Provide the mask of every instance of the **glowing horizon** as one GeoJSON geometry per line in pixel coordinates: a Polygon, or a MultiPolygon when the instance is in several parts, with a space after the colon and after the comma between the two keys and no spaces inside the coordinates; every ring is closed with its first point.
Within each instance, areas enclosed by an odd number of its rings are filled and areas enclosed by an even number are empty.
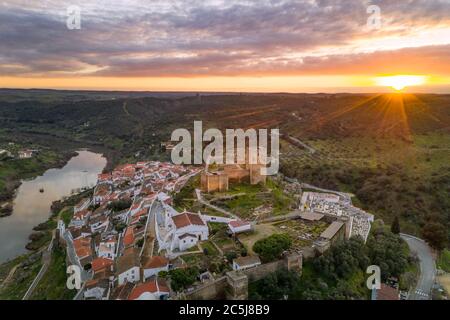
{"type": "MultiPolygon", "coordinates": [[[[367,77],[361,76],[306,76],[302,77],[284,76],[275,77],[199,77],[189,78],[185,77],[141,78],[90,77],[70,78],[26,78],[0,77],[0,88],[41,89],[77,90],[122,91],[152,91],[167,92],[173,91],[228,92],[281,92],[304,93],[327,92],[333,93],[344,92],[355,93],[370,92],[388,93],[394,90],[389,82],[384,84],[380,79],[389,79],[396,76],[367,77]]],[[[403,90],[407,92],[419,92],[442,93],[449,92],[446,85],[448,78],[442,79],[427,78],[426,86],[407,84],[403,90]]],[[[421,78],[426,76],[417,76],[421,78]]]]}
{"type": "Polygon", "coordinates": [[[376,84],[379,86],[391,87],[398,91],[400,91],[408,87],[423,85],[427,82],[427,77],[418,75],[394,75],[390,76],[386,76],[378,77],[375,80],[376,84]]]}
{"type": "Polygon", "coordinates": [[[434,0],[414,0],[414,4],[380,1],[381,23],[379,28],[368,28],[367,0],[357,0],[340,5],[324,2],[281,0],[275,4],[271,1],[211,0],[197,2],[153,0],[150,4],[137,0],[112,0],[108,2],[108,10],[104,10],[103,1],[80,0],[77,4],[81,11],[80,30],[69,30],[66,25],[66,9],[73,3],[69,0],[45,0],[37,2],[11,0],[0,5],[0,88],[40,88],[86,90],[175,91],[296,92],[380,92],[389,91],[393,87],[424,92],[450,92],[450,2],[434,0]],[[386,75],[398,77],[387,81],[402,82],[387,84],[373,80],[386,75]],[[400,79],[405,75],[427,77],[426,81],[418,82],[412,78],[400,79]]]}

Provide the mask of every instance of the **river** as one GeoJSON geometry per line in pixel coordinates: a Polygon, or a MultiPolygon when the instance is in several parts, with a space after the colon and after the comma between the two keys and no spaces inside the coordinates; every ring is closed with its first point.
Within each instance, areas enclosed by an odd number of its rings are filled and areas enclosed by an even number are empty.
{"type": "Polygon", "coordinates": [[[96,183],[98,174],[101,173],[106,164],[106,160],[102,155],[88,151],[78,151],[77,155],[70,159],[64,167],[59,169],[49,169],[43,175],[31,180],[24,180],[17,191],[13,204],[13,211],[12,215],[8,217],[0,218],[0,263],[4,262],[26,252],[25,246],[28,242],[28,237],[33,231],[33,227],[47,220],[51,213],[50,207],[53,201],[59,200],[64,197],[71,195],[72,190],[84,187],[92,186],[96,183]],[[42,187],[44,192],[39,192],[42,187]]]}

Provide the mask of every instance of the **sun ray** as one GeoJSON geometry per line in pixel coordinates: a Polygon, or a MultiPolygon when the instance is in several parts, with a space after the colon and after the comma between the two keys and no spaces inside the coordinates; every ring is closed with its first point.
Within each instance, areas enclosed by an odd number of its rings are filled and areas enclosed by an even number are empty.
{"type": "Polygon", "coordinates": [[[381,94],[377,94],[361,101],[354,105],[351,105],[340,110],[335,111],[331,113],[327,116],[321,116],[317,119],[313,120],[309,130],[313,130],[315,128],[320,128],[322,127],[331,121],[345,114],[355,110],[359,108],[376,99],[381,96],[381,94]]]}

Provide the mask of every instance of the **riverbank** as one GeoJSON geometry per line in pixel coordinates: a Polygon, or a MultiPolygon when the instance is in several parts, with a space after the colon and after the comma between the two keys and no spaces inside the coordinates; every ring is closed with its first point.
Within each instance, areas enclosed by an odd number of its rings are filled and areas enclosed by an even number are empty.
{"type": "MultiPolygon", "coordinates": [[[[50,244],[53,232],[56,228],[58,219],[68,220],[63,216],[69,213],[71,215],[73,211],[73,206],[78,203],[81,199],[92,195],[93,190],[91,189],[71,196],[64,200],[57,200],[52,205],[52,213],[48,220],[34,227],[33,230],[43,233],[43,237],[33,239],[25,246],[31,250],[31,252],[18,256],[4,263],[0,264],[0,300],[21,300],[33,282],[42,266],[42,253],[50,244]]],[[[65,251],[57,247],[53,250],[51,260],[47,271],[37,285],[30,299],[48,299],[72,299],[74,294],[66,289],[66,276],[65,251]]]]}
{"type": "Polygon", "coordinates": [[[52,205],[56,200],[60,200],[94,186],[97,180],[97,176],[101,173],[106,164],[106,160],[102,155],[88,151],[83,150],[79,150],[77,155],[70,159],[63,168],[52,168],[48,170],[43,174],[31,180],[25,180],[17,191],[14,200],[13,214],[9,217],[0,220],[0,262],[6,261],[26,252],[25,247],[31,250],[35,250],[50,240],[51,236],[47,229],[51,230],[54,226],[46,226],[43,222],[47,221],[51,213],[51,209],[52,205]],[[40,192],[42,188],[44,192],[40,192]]]}
{"type": "Polygon", "coordinates": [[[56,152],[49,149],[41,149],[38,153],[31,158],[27,159],[12,159],[0,161],[0,218],[8,216],[13,213],[13,208],[12,203],[18,189],[21,185],[23,180],[32,179],[43,174],[43,173],[52,168],[61,168],[65,166],[70,159],[76,155],[75,151],[71,150],[63,152],[56,152]]]}

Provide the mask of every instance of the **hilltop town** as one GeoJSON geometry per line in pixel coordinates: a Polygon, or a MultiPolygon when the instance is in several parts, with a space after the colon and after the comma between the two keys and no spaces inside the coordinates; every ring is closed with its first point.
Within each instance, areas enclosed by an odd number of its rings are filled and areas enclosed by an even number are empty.
{"type": "Polygon", "coordinates": [[[301,272],[303,259],[325,252],[334,242],[357,235],[367,240],[373,216],[353,206],[349,195],[337,192],[301,191],[305,186],[296,181],[275,177],[260,176],[259,171],[250,165],[226,165],[219,169],[215,168],[207,170],[199,167],[176,165],[164,162],[152,161],[121,165],[111,172],[99,175],[92,197],[82,199],[74,208],[70,222],[58,221],[59,243],[65,245],[68,263],[80,267],[82,286],[77,295],[78,299],[117,299],[142,300],[193,298],[213,298],[222,294],[224,284],[232,287],[230,298],[246,298],[249,278],[255,280],[282,267],[301,272]],[[289,236],[293,244],[282,253],[281,260],[269,261],[262,253],[258,254],[254,244],[274,235],[280,234],[289,236]],[[247,213],[242,209],[229,209],[233,200],[245,201],[246,197],[255,197],[263,202],[255,201],[247,213]],[[280,197],[286,201],[286,206],[280,211],[275,210],[272,197],[280,197]],[[214,286],[213,292],[204,297],[204,288],[214,286]],[[183,204],[192,203],[186,207],[179,207],[180,199],[183,204]]]}

